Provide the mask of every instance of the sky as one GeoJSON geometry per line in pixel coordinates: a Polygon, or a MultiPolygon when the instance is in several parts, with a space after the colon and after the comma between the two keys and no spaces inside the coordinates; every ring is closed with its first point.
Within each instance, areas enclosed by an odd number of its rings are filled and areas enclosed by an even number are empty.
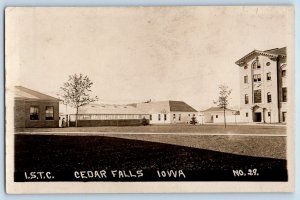
{"type": "Polygon", "coordinates": [[[87,75],[95,83],[92,87],[93,95],[99,96],[99,103],[129,103],[146,101],[174,100],[184,101],[199,110],[214,106],[213,102],[218,96],[218,85],[227,84],[232,91],[229,107],[235,108],[239,107],[239,68],[234,62],[255,49],[264,50],[283,47],[289,45],[289,20],[286,10],[282,8],[254,7],[162,7],[106,8],[16,8],[6,11],[6,55],[5,66],[11,81],[15,85],[20,85],[54,96],[59,92],[60,86],[68,80],[68,76],[75,73],[81,73],[87,75]]]}

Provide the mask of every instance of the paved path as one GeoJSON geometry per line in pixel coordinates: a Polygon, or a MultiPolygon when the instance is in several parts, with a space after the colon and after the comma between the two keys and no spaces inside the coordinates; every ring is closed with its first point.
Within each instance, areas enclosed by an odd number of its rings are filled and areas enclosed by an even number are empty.
{"type": "Polygon", "coordinates": [[[228,133],[156,133],[148,132],[150,133],[144,132],[139,133],[123,132],[18,132],[15,134],[22,134],[41,135],[51,135],[80,136],[100,136],[119,135],[182,135],[186,136],[190,135],[195,136],[214,136],[212,135],[219,136],[244,136],[263,137],[285,137],[288,135],[284,134],[263,134],[265,133],[259,134],[248,134],[228,133]]]}

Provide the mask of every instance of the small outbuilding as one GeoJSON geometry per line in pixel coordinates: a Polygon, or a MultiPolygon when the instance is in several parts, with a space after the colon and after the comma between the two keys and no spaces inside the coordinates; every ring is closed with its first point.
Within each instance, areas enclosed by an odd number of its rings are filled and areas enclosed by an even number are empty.
{"type": "MultiPolygon", "coordinates": [[[[204,123],[224,123],[224,109],[219,107],[211,107],[211,108],[201,111],[204,123]]],[[[235,123],[240,122],[240,118],[239,111],[230,109],[227,109],[225,110],[226,122],[231,123],[235,123]]]]}

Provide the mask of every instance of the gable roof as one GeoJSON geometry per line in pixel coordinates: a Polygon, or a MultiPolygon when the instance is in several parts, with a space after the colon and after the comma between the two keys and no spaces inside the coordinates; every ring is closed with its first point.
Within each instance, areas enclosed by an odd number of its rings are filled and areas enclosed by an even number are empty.
{"type": "MultiPolygon", "coordinates": [[[[224,111],[223,108],[217,107],[211,107],[207,109],[200,112],[223,112],[224,111]]],[[[237,112],[237,110],[228,109],[227,107],[226,111],[237,112]]]]}
{"type": "Polygon", "coordinates": [[[59,101],[59,99],[45,94],[39,92],[22,86],[15,86],[15,99],[26,100],[40,100],[55,101],[59,101]]]}
{"type": "Polygon", "coordinates": [[[135,107],[131,105],[126,105],[108,104],[89,104],[79,108],[78,113],[81,114],[148,114],[146,113],[145,113],[135,107]]]}
{"type": "Polygon", "coordinates": [[[154,102],[138,103],[137,102],[136,107],[144,112],[151,113],[160,113],[179,112],[197,112],[197,110],[196,110],[189,105],[182,101],[152,101],[154,102]]]}
{"type": "Polygon", "coordinates": [[[244,64],[246,59],[247,59],[251,56],[256,55],[262,55],[267,56],[271,58],[284,57],[286,57],[286,47],[282,47],[284,48],[279,48],[271,49],[263,51],[258,50],[254,50],[249,53],[234,63],[238,65],[242,65],[244,64]]]}
{"type": "Polygon", "coordinates": [[[196,112],[198,111],[194,109],[194,108],[182,101],[169,101],[170,107],[170,111],[179,112],[196,112]]]}

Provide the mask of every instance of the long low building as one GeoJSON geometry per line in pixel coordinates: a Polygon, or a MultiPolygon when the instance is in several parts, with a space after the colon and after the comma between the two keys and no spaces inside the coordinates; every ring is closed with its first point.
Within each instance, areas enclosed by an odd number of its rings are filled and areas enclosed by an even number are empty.
{"type": "MultiPolygon", "coordinates": [[[[124,105],[108,104],[91,104],[80,107],[78,111],[77,120],[77,126],[111,126],[141,125],[146,122],[148,124],[175,124],[179,123],[182,124],[186,124],[190,123],[192,117],[197,115],[197,111],[196,110],[184,102],[182,101],[158,101],[154,102],[150,102],[136,103],[124,105]]],[[[76,115],[70,115],[70,126],[75,126],[76,115]]]]}
{"type": "MultiPolygon", "coordinates": [[[[138,109],[135,106],[129,105],[105,104],[89,104],[79,108],[77,118],[77,126],[123,126],[138,125],[142,125],[144,119],[149,123],[149,118],[150,118],[149,114],[145,113],[138,109]]],[[[75,126],[76,114],[70,116],[70,126],[75,126]]]]}

